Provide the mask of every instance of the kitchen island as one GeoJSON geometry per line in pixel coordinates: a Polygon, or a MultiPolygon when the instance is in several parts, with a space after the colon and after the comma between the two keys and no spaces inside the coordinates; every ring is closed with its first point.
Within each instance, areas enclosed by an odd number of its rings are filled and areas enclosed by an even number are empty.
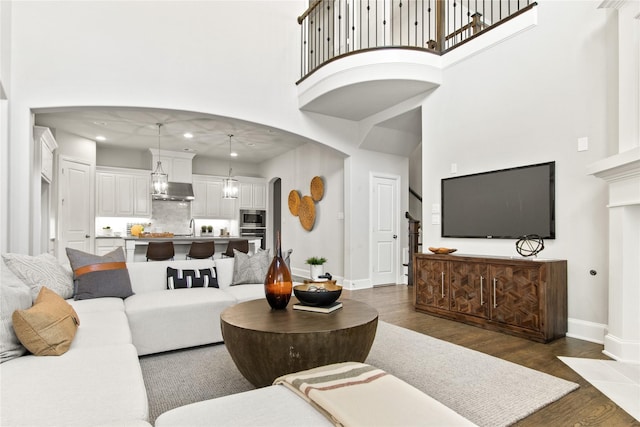
{"type": "MultiPolygon", "coordinates": [[[[209,241],[213,240],[215,243],[215,258],[220,258],[222,253],[226,250],[229,241],[242,238],[238,236],[228,236],[224,237],[216,236],[184,236],[162,237],[145,237],[141,238],[134,236],[123,237],[125,241],[126,262],[133,262],[146,261],[146,250],[149,242],[163,242],[170,241],[174,243],[175,253],[174,260],[185,259],[190,247],[191,243],[195,241],[209,241]]],[[[261,239],[247,239],[249,242],[249,254],[255,253],[256,249],[260,247],[261,243],[261,239]]]]}

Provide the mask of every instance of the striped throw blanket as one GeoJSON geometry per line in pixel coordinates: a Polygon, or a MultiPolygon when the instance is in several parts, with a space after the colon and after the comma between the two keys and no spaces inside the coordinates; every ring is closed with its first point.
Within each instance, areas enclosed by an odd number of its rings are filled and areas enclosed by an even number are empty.
{"type": "Polygon", "coordinates": [[[366,364],[355,362],[343,362],[283,376],[275,380],[274,384],[282,384],[307,401],[337,426],[474,426],[469,420],[412,386],[382,370],[366,364]]]}

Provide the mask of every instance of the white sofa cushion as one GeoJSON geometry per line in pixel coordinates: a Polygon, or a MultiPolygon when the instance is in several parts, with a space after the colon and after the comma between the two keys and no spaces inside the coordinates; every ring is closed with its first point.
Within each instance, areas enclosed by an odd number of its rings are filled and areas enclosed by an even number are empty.
{"type": "Polygon", "coordinates": [[[234,297],[217,288],[193,288],[189,289],[162,290],[137,294],[125,299],[125,308],[132,334],[133,342],[140,355],[148,354],[206,344],[222,341],[219,318],[222,311],[237,302],[234,297]]]}
{"type": "Polygon", "coordinates": [[[15,359],[0,365],[1,384],[0,403],[2,410],[0,414],[0,426],[63,426],[67,427],[80,426],[88,426],[136,420],[148,421],[148,405],[146,392],[140,367],[135,348],[131,344],[71,350],[61,356],[39,357],[30,355],[15,359]]]}
{"type": "Polygon", "coordinates": [[[80,315],[80,324],[72,343],[70,349],[77,349],[99,347],[120,344],[132,344],[132,337],[131,332],[126,314],[122,311],[87,312],[80,315]]]}
{"type": "Polygon", "coordinates": [[[216,265],[216,261],[209,259],[197,260],[165,261],[133,262],[127,263],[127,267],[131,281],[132,287],[135,294],[165,290],[167,290],[167,267],[178,269],[191,269],[208,268],[216,265]]]}
{"type": "Polygon", "coordinates": [[[231,295],[235,298],[238,303],[256,299],[265,298],[265,304],[269,304],[266,301],[264,288],[264,284],[244,284],[242,285],[234,285],[229,287],[225,289],[225,292],[231,295]]]}
{"type": "Polygon", "coordinates": [[[110,297],[105,297],[103,298],[99,298],[83,300],[75,300],[69,299],[67,301],[74,309],[80,317],[83,313],[108,312],[118,312],[116,311],[124,312],[124,300],[120,298],[110,297]]]}
{"type": "Polygon", "coordinates": [[[191,404],[176,408],[162,414],[156,419],[155,427],[207,427],[212,425],[246,427],[259,426],[263,427],[298,426],[312,427],[317,426],[334,426],[328,419],[308,403],[283,386],[276,385],[191,404]],[[286,410],[275,410],[274,405],[276,401],[279,408],[286,408],[286,410]]]}

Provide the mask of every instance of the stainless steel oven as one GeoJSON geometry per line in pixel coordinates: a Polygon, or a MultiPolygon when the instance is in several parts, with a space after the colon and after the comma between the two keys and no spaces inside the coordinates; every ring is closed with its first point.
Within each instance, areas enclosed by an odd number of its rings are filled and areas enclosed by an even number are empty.
{"type": "Polygon", "coordinates": [[[262,210],[240,210],[240,228],[262,228],[266,227],[266,211],[262,210]]]}
{"type": "Polygon", "coordinates": [[[266,249],[266,228],[262,227],[258,228],[259,227],[251,227],[249,228],[240,228],[240,236],[244,238],[250,239],[257,238],[261,238],[261,245],[260,245],[262,249],[266,249]]]}

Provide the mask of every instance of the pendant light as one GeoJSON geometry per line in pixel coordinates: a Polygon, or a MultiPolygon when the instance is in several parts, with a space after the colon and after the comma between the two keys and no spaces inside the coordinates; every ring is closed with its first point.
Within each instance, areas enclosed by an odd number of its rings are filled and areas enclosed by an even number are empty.
{"type": "Polygon", "coordinates": [[[162,167],[161,158],[160,142],[161,136],[160,137],[162,124],[157,122],[158,130],[158,159],[155,171],[151,173],[153,195],[160,196],[167,196],[168,180],[168,175],[164,171],[162,167]]]}
{"type": "Polygon", "coordinates": [[[228,177],[223,180],[223,189],[222,193],[223,195],[223,199],[237,199],[239,191],[238,188],[238,181],[232,178],[231,157],[232,156],[231,143],[232,134],[229,134],[229,168],[229,172],[228,177]]]}

